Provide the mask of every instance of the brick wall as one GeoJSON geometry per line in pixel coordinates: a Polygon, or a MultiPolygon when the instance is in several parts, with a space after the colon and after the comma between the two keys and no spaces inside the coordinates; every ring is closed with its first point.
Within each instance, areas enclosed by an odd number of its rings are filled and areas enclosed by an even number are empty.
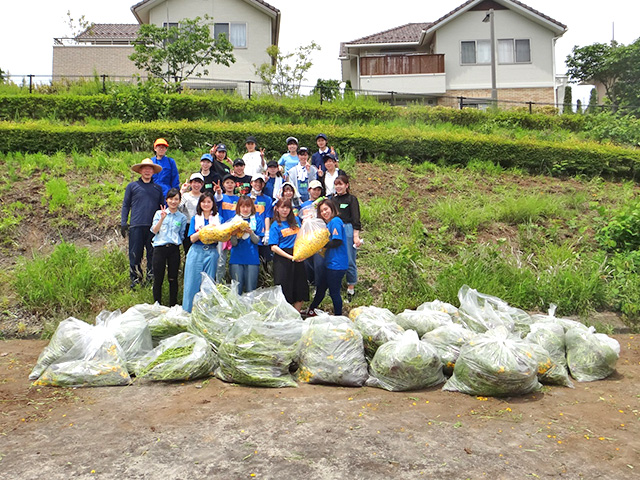
{"type": "Polygon", "coordinates": [[[130,77],[135,74],[143,74],[143,72],[137,69],[133,63],[128,57],[133,51],[133,46],[53,46],[53,76],[55,80],[64,77],[72,77],[76,75],[91,76],[95,73],[116,76],[130,77]]]}
{"type": "MultiPolygon", "coordinates": [[[[500,108],[513,108],[527,106],[525,102],[530,102],[549,104],[553,104],[555,100],[554,95],[554,90],[551,86],[544,88],[530,88],[498,89],[498,103],[500,108]],[[499,103],[506,100],[512,102],[520,102],[518,103],[499,103]]],[[[459,99],[450,97],[484,98],[491,99],[491,89],[475,89],[473,90],[448,90],[445,95],[445,98],[439,98],[438,105],[453,107],[459,107],[459,99]]]]}

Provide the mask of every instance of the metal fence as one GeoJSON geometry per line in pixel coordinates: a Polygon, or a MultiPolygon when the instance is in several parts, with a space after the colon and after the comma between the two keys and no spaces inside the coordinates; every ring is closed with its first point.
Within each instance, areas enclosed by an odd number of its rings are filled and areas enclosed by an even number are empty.
{"type": "MultiPolygon", "coordinates": [[[[350,97],[372,97],[382,102],[398,106],[418,104],[432,106],[443,106],[460,109],[469,108],[484,109],[495,108],[508,110],[513,109],[523,109],[531,113],[538,111],[555,109],[560,112],[571,106],[571,112],[586,111],[588,106],[584,105],[534,101],[521,101],[502,99],[495,101],[488,97],[474,97],[412,93],[397,91],[387,91],[345,88],[343,83],[340,87],[321,85],[299,84],[268,84],[254,80],[247,80],[204,78],[188,78],[182,85],[182,89],[223,92],[238,95],[249,99],[262,95],[271,95],[275,97],[290,96],[313,96],[321,104],[338,99],[344,99],[350,97]]],[[[143,75],[129,76],[121,76],[102,74],[90,75],[66,75],[62,77],[32,74],[20,75],[9,74],[4,78],[25,92],[34,93],[70,90],[74,84],[95,82],[102,93],[108,93],[109,86],[113,83],[133,83],[147,81],[148,77],[143,75]]],[[[615,111],[624,113],[628,111],[639,111],[640,107],[632,106],[618,106],[609,104],[588,107],[590,112],[615,111]]]]}

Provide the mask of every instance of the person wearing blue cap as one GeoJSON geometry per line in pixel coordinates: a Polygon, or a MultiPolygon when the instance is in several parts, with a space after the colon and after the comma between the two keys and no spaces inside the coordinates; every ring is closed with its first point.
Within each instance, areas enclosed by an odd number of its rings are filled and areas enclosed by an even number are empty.
{"type": "Polygon", "coordinates": [[[323,156],[330,153],[336,157],[336,162],[338,158],[334,148],[328,146],[328,140],[327,136],[323,133],[319,133],[316,137],[316,141],[318,148],[318,152],[313,153],[311,160],[311,164],[318,169],[318,176],[321,177],[326,170],[324,165],[323,156]]]}
{"type": "Polygon", "coordinates": [[[201,156],[200,163],[200,173],[204,180],[204,185],[201,192],[208,191],[214,192],[215,188],[214,187],[217,183],[221,182],[221,178],[219,174],[211,169],[214,161],[213,157],[210,153],[206,153],[201,156]]]}

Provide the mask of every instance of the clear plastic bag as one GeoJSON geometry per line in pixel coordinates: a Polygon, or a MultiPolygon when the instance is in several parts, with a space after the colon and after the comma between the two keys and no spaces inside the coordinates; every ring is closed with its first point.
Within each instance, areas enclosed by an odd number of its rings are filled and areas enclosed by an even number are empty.
{"type": "Polygon", "coordinates": [[[238,217],[234,217],[221,225],[210,224],[205,226],[198,231],[202,243],[206,244],[210,244],[218,242],[226,242],[234,235],[241,236],[246,233],[250,233],[251,229],[249,223],[238,217]]]}
{"type": "Polygon", "coordinates": [[[136,377],[157,381],[184,381],[209,376],[217,366],[217,358],[210,344],[202,337],[189,333],[181,333],[163,340],[157,347],[136,361],[134,369],[136,377]]]}
{"type": "Polygon", "coordinates": [[[497,396],[512,396],[525,394],[540,388],[540,384],[537,377],[538,362],[533,353],[530,344],[509,333],[506,327],[502,326],[478,335],[462,347],[454,368],[453,375],[444,386],[443,390],[460,392],[472,395],[497,396]]]}
{"type": "Polygon", "coordinates": [[[390,310],[373,306],[362,307],[354,322],[356,326],[363,338],[367,359],[371,360],[380,346],[387,342],[398,338],[405,330],[396,323],[396,317],[390,310]]]}
{"type": "Polygon", "coordinates": [[[94,326],[73,317],[70,317],[65,320],[60,322],[49,343],[40,355],[35,366],[29,376],[30,381],[38,379],[46,368],[68,352],[77,342],[86,336],[94,326]]]}
{"type": "Polygon", "coordinates": [[[565,386],[573,388],[573,385],[569,376],[566,366],[555,363],[547,350],[542,346],[537,343],[532,342],[528,342],[530,350],[538,364],[538,368],[537,372],[539,381],[543,384],[565,386]]]}
{"type": "Polygon", "coordinates": [[[439,327],[423,335],[420,340],[427,342],[435,348],[443,365],[443,370],[447,375],[451,375],[462,346],[475,337],[477,333],[467,329],[461,325],[455,323],[439,327]]]}
{"type": "Polygon", "coordinates": [[[175,305],[161,314],[148,320],[149,329],[153,340],[162,340],[188,331],[191,321],[191,317],[189,313],[182,309],[181,305],[175,305]]]}
{"type": "Polygon", "coordinates": [[[215,375],[223,381],[232,382],[248,385],[277,388],[282,387],[294,387],[298,386],[289,370],[292,363],[297,355],[303,328],[303,320],[264,321],[261,315],[254,312],[240,318],[232,326],[218,350],[219,367],[215,370],[215,375]]]}
{"type": "Polygon", "coordinates": [[[460,306],[459,310],[461,323],[469,329],[481,333],[493,328],[504,326],[510,331],[515,331],[517,325],[527,325],[531,323],[531,319],[530,315],[522,310],[512,307],[500,298],[480,293],[466,285],[463,285],[458,292],[458,297],[460,301],[460,306]]]}
{"type": "Polygon", "coordinates": [[[300,261],[309,258],[315,254],[320,252],[325,246],[329,242],[330,234],[324,221],[318,218],[309,218],[304,221],[298,233],[294,244],[293,255],[295,261],[300,261]]]}
{"type": "Polygon", "coordinates": [[[143,315],[144,318],[149,322],[155,318],[169,311],[169,307],[161,305],[157,302],[153,304],[149,304],[147,303],[134,305],[130,308],[136,310],[143,315]]]}
{"type": "Polygon", "coordinates": [[[302,336],[299,357],[299,368],[296,377],[302,382],[316,384],[330,384],[354,387],[363,386],[368,377],[367,363],[365,357],[362,336],[349,319],[341,316],[318,316],[307,321],[307,327],[302,336]]]}
{"type": "Polygon", "coordinates": [[[436,299],[436,300],[430,302],[426,302],[417,307],[416,310],[419,311],[428,310],[440,312],[448,314],[454,322],[459,323],[460,314],[459,313],[458,308],[450,304],[436,299]]]}
{"type": "Polygon", "coordinates": [[[566,334],[566,346],[568,367],[572,377],[580,382],[586,382],[604,379],[615,371],[620,352],[620,345],[616,340],[604,334],[595,333],[593,326],[587,329],[577,328],[570,329],[566,334]]]}
{"type": "Polygon", "coordinates": [[[126,385],[132,382],[127,369],[125,354],[115,337],[109,329],[103,326],[88,326],[90,327],[78,341],[65,353],[48,366],[33,385],[77,387],[92,386],[109,386],[126,385]]]}
{"type": "Polygon", "coordinates": [[[293,306],[288,303],[284,295],[280,286],[257,289],[242,295],[239,301],[246,305],[247,312],[256,312],[262,315],[266,321],[271,321],[288,319],[293,320],[301,320],[301,315],[293,306]]]}
{"type": "Polygon", "coordinates": [[[124,353],[131,372],[133,367],[133,362],[150,351],[153,347],[150,329],[147,322],[142,314],[136,308],[131,308],[123,314],[118,310],[111,312],[104,310],[96,317],[96,326],[103,325],[113,334],[124,352],[124,353]]]}
{"type": "Polygon", "coordinates": [[[439,327],[446,325],[452,325],[452,320],[449,314],[441,311],[427,309],[419,310],[409,310],[407,309],[396,316],[396,323],[405,330],[414,330],[418,335],[420,337],[426,333],[439,327]]]}
{"type": "Polygon", "coordinates": [[[554,324],[562,326],[565,333],[572,328],[576,328],[584,330],[589,329],[583,323],[569,319],[556,317],[555,314],[557,307],[555,304],[551,304],[547,314],[549,315],[537,314],[532,315],[532,323],[547,323],[554,324]]]}
{"type": "Polygon", "coordinates": [[[398,339],[387,342],[379,348],[369,366],[369,377],[365,385],[392,391],[398,391],[417,390],[427,388],[445,381],[442,369],[442,364],[436,350],[426,342],[422,342],[414,330],[407,330],[398,339]]]}

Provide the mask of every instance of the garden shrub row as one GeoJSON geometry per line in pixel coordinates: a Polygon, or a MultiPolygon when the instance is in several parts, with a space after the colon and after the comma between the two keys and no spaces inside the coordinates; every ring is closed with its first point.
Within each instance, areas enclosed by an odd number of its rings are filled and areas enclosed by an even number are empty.
{"type": "MultiPolygon", "coordinates": [[[[358,159],[385,158],[392,160],[409,159],[413,162],[440,162],[451,165],[465,165],[470,159],[494,162],[506,168],[517,167],[533,173],[635,178],[640,166],[640,150],[580,141],[556,142],[506,139],[500,136],[468,132],[426,131],[417,127],[393,128],[382,126],[326,126],[322,129],[341,152],[352,152],[358,159]]],[[[46,153],[79,151],[89,153],[95,148],[110,152],[127,151],[150,152],[154,138],[166,137],[172,148],[187,151],[209,151],[208,144],[224,142],[241,148],[248,134],[255,135],[261,147],[266,148],[268,158],[277,158],[286,148],[284,139],[292,134],[300,139],[301,145],[313,146],[318,127],[303,125],[288,125],[257,123],[190,122],[186,121],[168,122],[128,123],[116,125],[58,125],[40,121],[22,123],[0,122],[0,152],[46,153]]]]}
{"type": "Polygon", "coordinates": [[[304,123],[315,120],[339,123],[369,123],[395,121],[399,118],[418,123],[449,123],[461,126],[477,125],[489,121],[496,122],[502,125],[538,130],[558,128],[575,132],[584,131],[587,115],[550,115],[539,113],[530,114],[526,109],[489,112],[469,108],[462,109],[422,106],[397,107],[372,101],[360,100],[319,103],[313,99],[293,99],[279,100],[265,96],[249,100],[233,95],[161,94],[130,89],[116,94],[88,95],[0,95],[0,120],[48,119],[72,122],[81,122],[90,118],[102,120],[117,119],[125,121],[188,120],[221,120],[239,122],[256,120],[256,115],[273,116],[292,123],[304,123]]]}

